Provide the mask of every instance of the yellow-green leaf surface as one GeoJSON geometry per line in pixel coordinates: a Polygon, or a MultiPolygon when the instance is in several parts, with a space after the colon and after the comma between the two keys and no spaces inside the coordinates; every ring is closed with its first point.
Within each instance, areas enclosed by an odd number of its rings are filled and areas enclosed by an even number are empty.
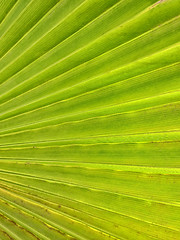
{"type": "Polygon", "coordinates": [[[180,44],[180,0],[4,0],[0,0],[0,240],[180,240],[180,44]]]}

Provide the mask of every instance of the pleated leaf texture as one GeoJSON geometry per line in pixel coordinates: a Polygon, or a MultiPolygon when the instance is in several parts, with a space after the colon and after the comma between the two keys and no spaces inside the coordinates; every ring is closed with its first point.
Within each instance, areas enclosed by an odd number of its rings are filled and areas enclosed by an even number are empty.
{"type": "Polygon", "coordinates": [[[180,0],[6,0],[0,0],[0,240],[180,240],[180,86],[180,0]]]}

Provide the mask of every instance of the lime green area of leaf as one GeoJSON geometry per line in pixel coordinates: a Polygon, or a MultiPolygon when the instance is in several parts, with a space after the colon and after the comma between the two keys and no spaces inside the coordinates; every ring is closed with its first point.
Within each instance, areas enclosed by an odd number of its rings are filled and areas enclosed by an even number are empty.
{"type": "Polygon", "coordinates": [[[179,0],[63,0],[12,0],[8,1],[0,0],[0,239],[5,240],[180,240],[180,234],[180,103],[180,29],[179,0]]]}

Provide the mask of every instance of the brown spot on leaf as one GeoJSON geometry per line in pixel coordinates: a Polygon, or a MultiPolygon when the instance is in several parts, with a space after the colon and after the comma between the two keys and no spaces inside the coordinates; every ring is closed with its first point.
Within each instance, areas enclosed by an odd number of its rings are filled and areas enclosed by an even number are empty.
{"type": "Polygon", "coordinates": [[[158,1],[151,6],[151,8],[153,8],[159,4],[165,1],[166,0],[160,0],[158,1]]]}

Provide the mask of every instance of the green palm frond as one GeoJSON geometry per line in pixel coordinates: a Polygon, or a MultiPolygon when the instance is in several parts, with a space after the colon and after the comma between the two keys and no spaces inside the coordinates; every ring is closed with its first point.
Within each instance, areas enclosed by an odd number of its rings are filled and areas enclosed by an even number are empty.
{"type": "Polygon", "coordinates": [[[180,44],[180,4],[179,0],[48,0],[0,0],[0,207],[0,240],[143,240],[180,240],[180,235],[180,108],[180,44]]]}

